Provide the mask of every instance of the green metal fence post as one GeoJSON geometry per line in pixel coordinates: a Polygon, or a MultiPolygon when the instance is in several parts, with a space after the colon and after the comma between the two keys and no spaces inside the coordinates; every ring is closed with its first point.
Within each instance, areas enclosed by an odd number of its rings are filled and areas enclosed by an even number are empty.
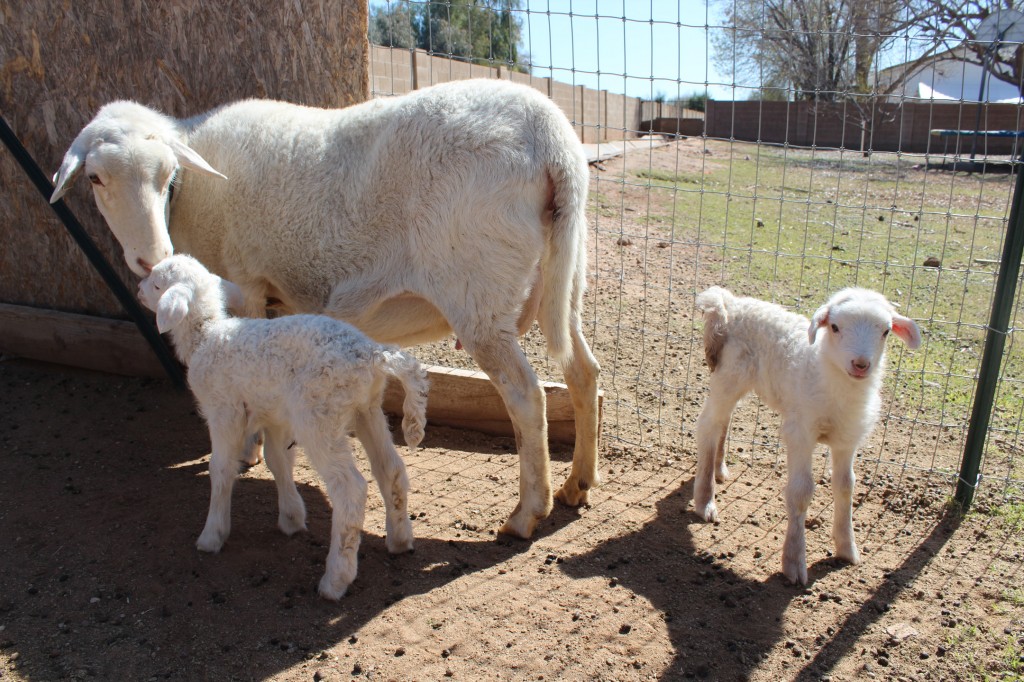
{"type": "Polygon", "coordinates": [[[1024,246],[1024,169],[1020,163],[1015,161],[1017,175],[1005,241],[996,284],[995,295],[980,368],[980,374],[967,435],[955,496],[964,511],[971,506],[980,478],[980,465],[993,408],[995,395],[1009,322],[1014,302],[1024,246]]]}

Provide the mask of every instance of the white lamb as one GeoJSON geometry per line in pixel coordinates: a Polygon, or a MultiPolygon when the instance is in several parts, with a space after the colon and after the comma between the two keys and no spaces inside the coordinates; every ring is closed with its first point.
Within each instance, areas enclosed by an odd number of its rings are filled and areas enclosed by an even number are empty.
{"type": "Polygon", "coordinates": [[[711,371],[709,394],[696,427],[698,461],[694,492],[695,512],[708,521],[717,521],[718,511],[714,500],[715,482],[727,481],[728,471],[724,457],[728,425],[736,403],[751,390],[782,417],[781,438],[787,453],[788,481],[785,494],[789,522],[783,550],[783,573],[793,583],[807,584],[805,518],[815,486],[812,474],[812,455],[816,443],[828,444],[832,455],[832,483],[834,508],[833,535],[837,556],[854,564],[860,562],[852,524],[853,459],[856,449],[868,435],[878,418],[886,339],[891,330],[912,350],[921,344],[919,327],[910,319],[896,313],[884,295],[858,287],[841,290],[815,312],[811,320],[764,301],[734,295],[721,287],[712,287],[696,297],[697,308],[703,311],[706,361],[711,371]]]}
{"type": "Polygon", "coordinates": [[[55,178],[55,202],[83,172],[90,180],[99,209],[122,246],[128,266],[139,275],[176,249],[193,255],[214,272],[239,285],[244,298],[241,314],[262,317],[269,300],[288,313],[323,313],[349,322],[378,342],[411,345],[440,339],[453,332],[502,395],[516,432],[520,459],[520,502],[500,531],[527,538],[552,508],[544,393],[517,340],[536,319],[547,340],[549,354],[561,363],[575,410],[576,442],[572,470],[556,497],[567,505],[586,504],[589,489],[598,485],[598,366],[582,334],[581,315],[585,287],[588,171],[585,153],[567,118],[550,99],[530,87],[497,80],[471,80],[444,84],[332,111],[261,99],[235,102],[186,120],[175,119],[130,101],[106,104],[74,140],[55,178]]]}
{"type": "Polygon", "coordinates": [[[392,554],[412,550],[412,530],[407,511],[408,481],[405,466],[395,450],[380,403],[388,374],[397,378],[405,389],[403,429],[408,447],[415,447],[424,435],[427,380],[416,359],[396,349],[382,347],[348,324],[322,316],[299,315],[270,320],[227,317],[223,290],[232,288],[190,256],[174,255],[158,263],[140,284],[140,299],[157,314],[158,329],[171,334],[178,357],[189,366],[188,380],[211,432],[212,454],[210,463],[211,495],[209,514],[196,546],[203,551],[218,552],[229,535],[231,490],[245,451],[246,433],[264,429],[266,462],[274,476],[279,498],[279,528],[288,535],[305,529],[306,510],[293,480],[294,441],[300,444],[324,481],[333,507],[331,539],[326,571],[318,586],[321,596],[338,600],[355,577],[366,499],[366,481],[357,469],[347,437],[353,428],[365,448],[386,507],[386,546],[392,554]]]}

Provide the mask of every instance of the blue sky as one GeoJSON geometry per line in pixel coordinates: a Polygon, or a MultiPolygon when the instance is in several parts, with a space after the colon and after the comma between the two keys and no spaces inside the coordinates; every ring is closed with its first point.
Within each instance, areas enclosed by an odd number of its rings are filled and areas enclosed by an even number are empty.
{"type": "MultiPolygon", "coordinates": [[[[662,92],[670,99],[708,90],[713,98],[733,99],[733,88],[721,84],[729,82],[716,72],[708,57],[711,50],[708,27],[719,23],[717,11],[701,0],[675,1],[663,0],[523,0],[523,46],[532,58],[535,76],[553,76],[557,80],[649,99],[662,92]]],[[[743,100],[747,92],[735,94],[743,100]]]]}

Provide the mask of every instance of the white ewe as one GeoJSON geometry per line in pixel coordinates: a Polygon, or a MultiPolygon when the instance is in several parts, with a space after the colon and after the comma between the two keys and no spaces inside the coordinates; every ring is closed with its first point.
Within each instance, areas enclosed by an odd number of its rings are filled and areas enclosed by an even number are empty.
{"type": "Polygon", "coordinates": [[[293,438],[301,445],[326,485],[333,509],[330,549],[319,592],[328,599],[340,599],[355,576],[366,498],[366,482],[355,465],[347,435],[353,429],[365,448],[386,507],[386,546],[392,554],[412,549],[412,530],[407,511],[408,481],[405,466],[396,452],[380,405],[387,375],[397,377],[405,389],[403,429],[408,447],[415,447],[423,437],[427,379],[415,358],[395,349],[382,347],[351,326],[324,316],[298,315],[273,320],[231,318],[226,315],[223,288],[231,288],[190,256],[174,255],[158,263],[140,284],[140,299],[156,313],[159,331],[170,331],[178,357],[189,366],[188,379],[210,431],[212,454],[210,463],[211,495],[209,514],[196,546],[203,551],[218,552],[229,535],[231,490],[245,451],[246,434],[262,428],[265,434],[265,459],[275,478],[279,500],[279,528],[288,535],[305,528],[305,508],[293,479],[294,456],[293,438]]]}
{"type": "Polygon", "coordinates": [[[912,350],[921,344],[920,330],[912,320],[896,313],[884,295],[858,287],[841,290],[816,312],[810,321],[779,306],[755,299],[736,297],[721,287],[712,287],[698,296],[695,303],[704,314],[705,355],[711,372],[709,395],[697,423],[698,466],[694,488],[695,512],[709,522],[718,520],[714,498],[715,484],[729,478],[724,453],[728,424],[736,403],[751,390],[782,417],[781,438],[787,453],[788,482],[786,488],[788,527],[783,550],[783,572],[790,581],[807,584],[806,551],[804,528],[806,514],[815,486],[812,474],[812,453],[817,442],[829,445],[832,454],[833,536],[837,556],[852,563],[860,562],[852,525],[853,458],[856,451],[878,419],[886,337],[893,331],[912,350]]]}
{"type": "Polygon", "coordinates": [[[585,283],[587,164],[583,149],[566,117],[547,97],[528,87],[491,79],[441,84],[400,97],[380,99],[339,110],[324,110],[271,101],[246,100],[182,121],[128,101],[105,105],[73,142],[55,178],[55,202],[84,170],[101,212],[123,248],[128,265],[139,275],[178,248],[242,288],[245,316],[263,316],[269,300],[286,312],[323,313],[349,322],[379,342],[409,345],[440,339],[452,332],[498,388],[516,430],[520,459],[520,502],[501,531],[527,538],[552,507],[544,393],[516,338],[538,319],[551,356],[562,363],[576,414],[576,441],[572,471],[556,496],[569,506],[587,503],[589,489],[597,485],[597,364],[583,336],[580,317],[585,283]]]}

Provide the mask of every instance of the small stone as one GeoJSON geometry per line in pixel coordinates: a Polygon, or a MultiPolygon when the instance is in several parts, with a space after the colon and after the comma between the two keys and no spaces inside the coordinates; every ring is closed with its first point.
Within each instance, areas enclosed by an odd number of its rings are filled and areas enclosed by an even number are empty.
{"type": "Polygon", "coordinates": [[[619,632],[619,634],[625,635],[630,633],[633,627],[629,624],[624,624],[620,627],[619,632]]]}
{"type": "Polygon", "coordinates": [[[924,260],[923,265],[925,267],[940,267],[941,263],[940,259],[934,256],[929,256],[924,260]]]}
{"type": "Polygon", "coordinates": [[[620,246],[631,246],[633,243],[631,239],[624,235],[617,239],[616,244],[620,246]]]}
{"type": "Polygon", "coordinates": [[[405,655],[406,651],[403,647],[399,647],[395,650],[394,655],[396,657],[400,657],[405,655]]]}
{"type": "Polygon", "coordinates": [[[313,678],[314,682],[321,682],[324,678],[324,677],[321,671],[318,670],[314,672],[313,678]]]}

